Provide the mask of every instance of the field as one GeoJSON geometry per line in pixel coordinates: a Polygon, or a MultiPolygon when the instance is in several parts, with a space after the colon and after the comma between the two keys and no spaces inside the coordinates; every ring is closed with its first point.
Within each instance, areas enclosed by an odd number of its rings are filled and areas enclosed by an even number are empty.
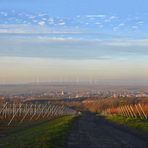
{"type": "Polygon", "coordinates": [[[115,115],[112,116],[111,114],[110,116],[106,116],[106,120],[107,119],[116,123],[123,125],[125,125],[134,129],[138,129],[136,130],[141,131],[145,133],[148,133],[148,120],[144,120],[146,119],[142,120],[137,118],[138,119],[129,118],[121,116],[115,115]]]}
{"type": "Polygon", "coordinates": [[[16,128],[6,129],[5,130],[5,134],[1,135],[0,143],[0,147],[5,148],[15,148],[19,147],[23,148],[27,147],[32,148],[36,147],[37,148],[42,148],[40,147],[49,148],[60,148],[64,147],[65,142],[68,132],[69,128],[70,128],[75,116],[63,116],[65,117],[60,117],[56,119],[54,119],[50,121],[45,121],[33,123],[28,125],[26,123],[22,123],[25,124],[21,126],[14,127],[16,128]],[[26,126],[24,129],[24,125],[25,125],[26,126]]]}
{"type": "Polygon", "coordinates": [[[138,118],[142,120],[144,119],[148,119],[148,105],[146,104],[136,104],[132,105],[123,105],[121,106],[108,108],[102,111],[102,114],[107,115],[118,115],[123,116],[127,118],[138,118]]]}
{"type": "Polygon", "coordinates": [[[128,148],[130,144],[135,148],[138,144],[138,148],[142,145],[143,148],[147,148],[147,143],[144,137],[147,137],[148,129],[148,113],[147,102],[134,102],[130,103],[119,100],[101,99],[103,100],[89,101],[88,100],[75,103],[54,102],[42,103],[43,104],[30,102],[31,103],[20,103],[16,104],[12,103],[5,103],[0,106],[0,147],[5,148],[27,148],[25,147],[34,148],[49,148],[57,148],[86,147],[86,148],[90,145],[94,147],[102,147],[113,145],[116,147],[122,147],[122,145],[128,148]],[[81,109],[81,116],[73,123],[73,122],[80,113],[74,109],[81,109]],[[120,127],[118,124],[125,125],[120,127]],[[113,122],[106,121],[108,120],[113,122]]]}
{"type": "Polygon", "coordinates": [[[27,147],[32,148],[36,147],[37,148],[44,147],[44,148],[48,147],[53,148],[63,147],[66,136],[72,122],[77,113],[76,111],[70,108],[63,105],[59,105],[51,103],[41,103],[43,104],[35,103],[11,103],[6,102],[3,104],[1,104],[0,109],[0,147],[5,148],[23,148],[27,147]]]}
{"type": "Polygon", "coordinates": [[[99,113],[105,115],[120,115],[129,118],[140,118],[141,120],[146,119],[148,118],[148,98],[134,98],[136,97],[130,98],[124,98],[121,97],[117,98],[113,98],[97,99],[91,100],[91,98],[87,100],[83,101],[83,103],[82,105],[90,111],[92,112],[99,113]]]}

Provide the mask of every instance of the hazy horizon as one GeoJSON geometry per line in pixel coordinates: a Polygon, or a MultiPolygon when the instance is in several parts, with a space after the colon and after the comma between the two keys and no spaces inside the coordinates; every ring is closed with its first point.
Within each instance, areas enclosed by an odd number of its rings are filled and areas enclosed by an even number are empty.
{"type": "Polygon", "coordinates": [[[84,82],[120,85],[147,85],[148,81],[147,77],[148,73],[148,32],[147,28],[148,22],[147,1],[134,0],[121,2],[116,0],[106,1],[99,0],[89,1],[80,0],[73,1],[64,0],[60,1],[54,0],[45,0],[44,3],[40,0],[36,1],[32,0],[22,0],[24,1],[15,0],[12,2],[6,0],[0,2],[0,66],[1,70],[0,79],[0,84],[14,84],[38,82],[84,82]]]}

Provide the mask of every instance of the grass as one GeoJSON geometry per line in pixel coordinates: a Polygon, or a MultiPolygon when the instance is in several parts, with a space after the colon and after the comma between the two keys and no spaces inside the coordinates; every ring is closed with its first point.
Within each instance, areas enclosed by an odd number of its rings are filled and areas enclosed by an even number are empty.
{"type": "Polygon", "coordinates": [[[113,115],[115,116],[108,116],[106,117],[107,119],[112,121],[116,123],[120,123],[119,124],[128,126],[128,127],[136,129],[140,131],[148,133],[148,120],[143,120],[136,118],[138,119],[128,118],[121,116],[113,115]]]}
{"type": "Polygon", "coordinates": [[[66,117],[61,117],[53,120],[44,122],[39,124],[39,125],[32,126],[32,127],[21,130],[20,126],[19,128],[16,128],[16,132],[14,131],[12,132],[7,136],[0,139],[0,147],[5,148],[60,148],[64,147],[65,142],[67,135],[75,116],[64,116],[66,117]],[[17,130],[19,129],[19,131],[17,130]]]}

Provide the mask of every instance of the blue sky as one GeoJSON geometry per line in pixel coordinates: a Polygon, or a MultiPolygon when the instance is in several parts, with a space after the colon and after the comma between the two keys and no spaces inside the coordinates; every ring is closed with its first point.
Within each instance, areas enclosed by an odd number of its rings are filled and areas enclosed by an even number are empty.
{"type": "Polygon", "coordinates": [[[70,0],[20,0],[12,0],[14,1],[6,0],[1,0],[1,3],[0,8],[3,9],[10,9],[8,10],[14,9],[28,11],[36,11],[41,10],[49,12],[51,15],[60,16],[67,16],[76,15],[81,14],[79,15],[92,14],[98,14],[102,13],[102,12],[107,14],[109,13],[113,13],[121,15],[127,15],[130,13],[143,13],[147,12],[147,7],[148,3],[147,0],[126,0],[122,1],[116,0],[74,0],[76,1],[70,0]]]}
{"type": "Polygon", "coordinates": [[[122,1],[116,0],[54,0],[15,0],[11,1],[5,0],[1,0],[0,5],[0,65],[2,73],[0,76],[0,83],[14,83],[31,82],[40,79],[40,81],[77,81],[78,79],[82,81],[100,81],[105,83],[109,82],[114,83],[120,83],[147,84],[147,78],[148,70],[147,66],[148,58],[148,12],[147,8],[148,4],[148,0],[126,0],[122,1]]]}

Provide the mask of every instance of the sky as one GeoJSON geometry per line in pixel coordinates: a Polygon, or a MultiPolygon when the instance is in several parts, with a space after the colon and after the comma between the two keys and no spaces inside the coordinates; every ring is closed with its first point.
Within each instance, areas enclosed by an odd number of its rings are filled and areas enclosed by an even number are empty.
{"type": "Polygon", "coordinates": [[[0,78],[0,84],[11,83],[27,83],[39,81],[44,82],[64,82],[80,82],[87,81],[91,83],[118,84],[134,84],[142,85],[148,84],[147,74],[148,76],[148,30],[148,12],[147,8],[148,4],[148,0],[126,0],[122,1],[116,0],[74,0],[15,0],[11,1],[7,0],[0,0],[0,67],[1,71],[0,78]]]}

